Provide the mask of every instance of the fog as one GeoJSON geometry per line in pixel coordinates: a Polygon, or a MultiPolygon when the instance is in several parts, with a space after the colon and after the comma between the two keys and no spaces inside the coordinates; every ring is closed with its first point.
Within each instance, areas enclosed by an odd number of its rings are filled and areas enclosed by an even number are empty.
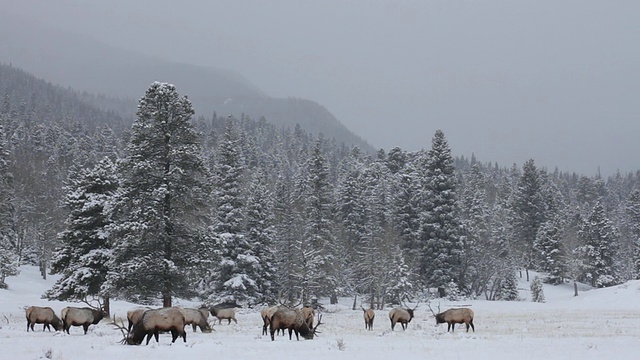
{"type": "MultiPolygon", "coordinates": [[[[346,0],[207,1],[203,0],[168,1],[1,0],[4,13],[37,24],[80,33],[110,45],[177,62],[236,70],[269,96],[307,98],[321,103],[349,128],[377,148],[429,149],[435,129],[443,130],[455,155],[471,156],[507,167],[533,158],[538,166],[593,175],[600,169],[603,175],[639,170],[637,137],[640,132],[640,26],[638,1],[620,1],[418,0],[414,1],[346,0]]],[[[0,34],[0,39],[12,34],[0,34]]]]}

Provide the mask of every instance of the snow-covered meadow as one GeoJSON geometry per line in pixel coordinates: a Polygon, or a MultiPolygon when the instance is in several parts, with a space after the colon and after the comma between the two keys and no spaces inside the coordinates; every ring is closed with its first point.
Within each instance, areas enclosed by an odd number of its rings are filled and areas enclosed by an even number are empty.
{"type": "MultiPolygon", "coordinates": [[[[25,308],[30,305],[50,306],[58,313],[67,305],[80,306],[84,305],[42,300],[40,295],[54,284],[55,276],[43,281],[36,267],[22,267],[20,276],[7,278],[9,290],[0,290],[0,359],[125,359],[129,358],[176,359],[310,359],[423,359],[430,358],[453,359],[582,359],[603,359],[611,355],[617,359],[640,359],[640,281],[633,281],[612,288],[583,291],[574,298],[572,286],[544,286],[547,303],[534,303],[527,300],[514,302],[466,301],[458,304],[446,301],[440,303],[441,309],[463,304],[470,305],[475,313],[475,332],[465,333],[459,324],[455,333],[447,333],[446,324],[437,326],[428,308],[423,303],[418,307],[415,318],[404,332],[399,326],[391,333],[387,310],[376,312],[373,332],[365,330],[361,310],[351,310],[352,299],[343,298],[338,306],[328,306],[323,314],[320,337],[310,340],[289,341],[288,336],[276,338],[274,342],[262,334],[262,321],[258,309],[239,309],[238,324],[215,325],[212,334],[194,333],[188,328],[186,344],[179,340],[173,345],[169,334],[161,335],[159,345],[153,339],[149,345],[133,346],[121,345],[122,334],[106,320],[90,328],[86,336],[80,327],[72,327],[70,336],[59,332],[42,332],[42,324],[35,325],[36,332],[26,332],[25,308]]],[[[120,319],[134,304],[116,301],[112,305],[112,313],[120,319]]],[[[522,297],[529,297],[529,284],[521,281],[522,297]]],[[[176,305],[191,306],[196,304],[176,300],[176,305]]]]}

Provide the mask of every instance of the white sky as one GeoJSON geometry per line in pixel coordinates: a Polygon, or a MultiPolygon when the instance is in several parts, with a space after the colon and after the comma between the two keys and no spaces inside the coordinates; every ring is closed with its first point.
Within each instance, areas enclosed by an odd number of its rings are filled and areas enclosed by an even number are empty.
{"type": "Polygon", "coordinates": [[[594,175],[599,166],[604,175],[637,170],[640,166],[636,138],[640,132],[640,26],[638,1],[554,0],[462,0],[375,0],[177,1],[1,0],[3,11],[42,24],[85,34],[106,43],[175,61],[236,70],[272,97],[304,97],[323,104],[345,125],[377,148],[414,150],[430,147],[434,131],[442,128],[455,155],[470,156],[473,152],[480,161],[497,161],[501,166],[520,165],[532,157],[538,166],[594,175]]]}

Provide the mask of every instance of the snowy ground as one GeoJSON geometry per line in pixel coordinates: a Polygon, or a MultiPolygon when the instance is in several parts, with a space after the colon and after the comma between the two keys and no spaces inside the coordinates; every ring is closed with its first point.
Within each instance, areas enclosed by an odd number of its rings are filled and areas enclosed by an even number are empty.
{"type": "MultiPolygon", "coordinates": [[[[615,356],[615,360],[640,358],[640,280],[612,288],[585,291],[575,298],[571,286],[545,286],[546,303],[516,302],[465,301],[475,312],[475,332],[465,333],[460,326],[455,333],[447,333],[445,325],[436,326],[433,317],[426,306],[421,304],[405,332],[398,325],[392,333],[386,311],[377,311],[373,331],[365,331],[361,310],[351,311],[351,299],[344,299],[339,306],[329,306],[323,316],[320,337],[312,340],[289,341],[288,337],[277,337],[273,343],[269,337],[261,335],[262,323],[258,309],[239,309],[238,324],[217,324],[211,334],[194,333],[188,327],[187,342],[171,343],[170,334],[161,335],[159,345],[154,340],[148,345],[135,346],[119,345],[122,335],[105,320],[90,328],[86,336],[80,327],[73,327],[69,336],[60,332],[42,332],[42,325],[36,325],[36,332],[26,332],[25,308],[30,305],[50,306],[58,313],[66,305],[81,306],[85,305],[42,300],[40,295],[51,286],[56,278],[43,281],[35,267],[22,267],[20,276],[7,279],[9,290],[0,290],[0,359],[122,359],[129,358],[178,359],[303,359],[423,359],[430,358],[453,359],[546,359],[603,359],[607,356],[615,356]]],[[[112,311],[119,319],[135,304],[114,301],[112,311]]],[[[444,301],[440,305],[442,310],[457,304],[444,301]]],[[[523,296],[528,296],[528,284],[522,282],[523,296]]],[[[175,305],[191,306],[186,301],[175,305]]]]}

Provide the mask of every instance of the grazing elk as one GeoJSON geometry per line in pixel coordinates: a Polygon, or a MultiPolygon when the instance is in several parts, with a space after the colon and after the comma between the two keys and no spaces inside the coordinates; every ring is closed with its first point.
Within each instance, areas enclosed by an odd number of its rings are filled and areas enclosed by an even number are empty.
{"type": "Polygon", "coordinates": [[[467,333],[470,327],[471,327],[475,333],[474,323],[473,325],[474,312],[468,308],[453,308],[440,313],[435,314],[436,324],[447,323],[448,325],[447,331],[451,330],[453,333],[454,331],[455,324],[460,324],[465,323],[467,333]]]}
{"type": "Polygon", "coordinates": [[[35,323],[43,323],[43,331],[47,329],[51,331],[50,325],[52,325],[56,331],[63,329],[63,325],[61,320],[57,316],[53,310],[49,307],[31,306],[26,309],[27,329],[28,333],[30,327],[33,332],[35,323]]]}
{"type": "Polygon", "coordinates": [[[71,326],[82,326],[84,330],[84,334],[86,334],[89,326],[92,324],[97,324],[104,318],[106,314],[103,310],[99,309],[84,307],[85,308],[69,307],[62,308],[61,314],[63,325],[63,330],[69,334],[69,330],[71,326]]]}
{"type": "Polygon", "coordinates": [[[396,323],[400,323],[403,330],[406,330],[408,323],[412,320],[414,316],[414,312],[415,308],[410,308],[396,308],[392,309],[389,313],[389,317],[391,322],[391,330],[393,331],[396,323]]]}
{"type": "Polygon", "coordinates": [[[304,317],[302,309],[296,309],[280,308],[274,313],[270,319],[270,335],[273,342],[275,339],[274,335],[277,330],[282,330],[289,329],[290,341],[292,338],[292,333],[295,332],[297,340],[299,340],[299,335],[302,335],[304,339],[313,339],[318,332],[317,331],[318,326],[321,325],[321,317],[320,315],[316,327],[309,327],[307,319],[304,317]]]}
{"type": "Polygon", "coordinates": [[[213,306],[209,308],[211,315],[219,319],[219,324],[221,324],[221,321],[225,319],[228,320],[228,324],[230,324],[232,319],[237,325],[237,321],[235,317],[235,308],[218,308],[215,306],[213,306]]]}
{"type": "Polygon", "coordinates": [[[363,310],[363,314],[365,325],[365,329],[369,330],[373,330],[373,325],[375,314],[374,310],[371,308],[367,309],[361,308],[363,310]]]}
{"type": "Polygon", "coordinates": [[[151,309],[147,307],[137,307],[139,308],[134,308],[129,310],[127,313],[128,327],[127,331],[130,332],[134,324],[138,322],[142,317],[143,313],[147,310],[151,309]]]}
{"type": "Polygon", "coordinates": [[[185,326],[191,323],[194,332],[196,332],[196,327],[200,327],[200,330],[204,333],[211,333],[212,330],[207,320],[209,314],[207,309],[183,308],[178,308],[182,313],[185,319],[185,326]],[[206,310],[206,318],[204,313],[202,310],[206,310]]]}
{"type": "Polygon", "coordinates": [[[146,336],[146,346],[153,335],[157,343],[159,341],[159,331],[170,331],[172,335],[172,344],[180,335],[186,343],[185,318],[179,309],[171,307],[171,308],[152,309],[144,311],[141,319],[133,325],[132,331],[125,337],[124,342],[131,345],[140,345],[146,336]]]}

